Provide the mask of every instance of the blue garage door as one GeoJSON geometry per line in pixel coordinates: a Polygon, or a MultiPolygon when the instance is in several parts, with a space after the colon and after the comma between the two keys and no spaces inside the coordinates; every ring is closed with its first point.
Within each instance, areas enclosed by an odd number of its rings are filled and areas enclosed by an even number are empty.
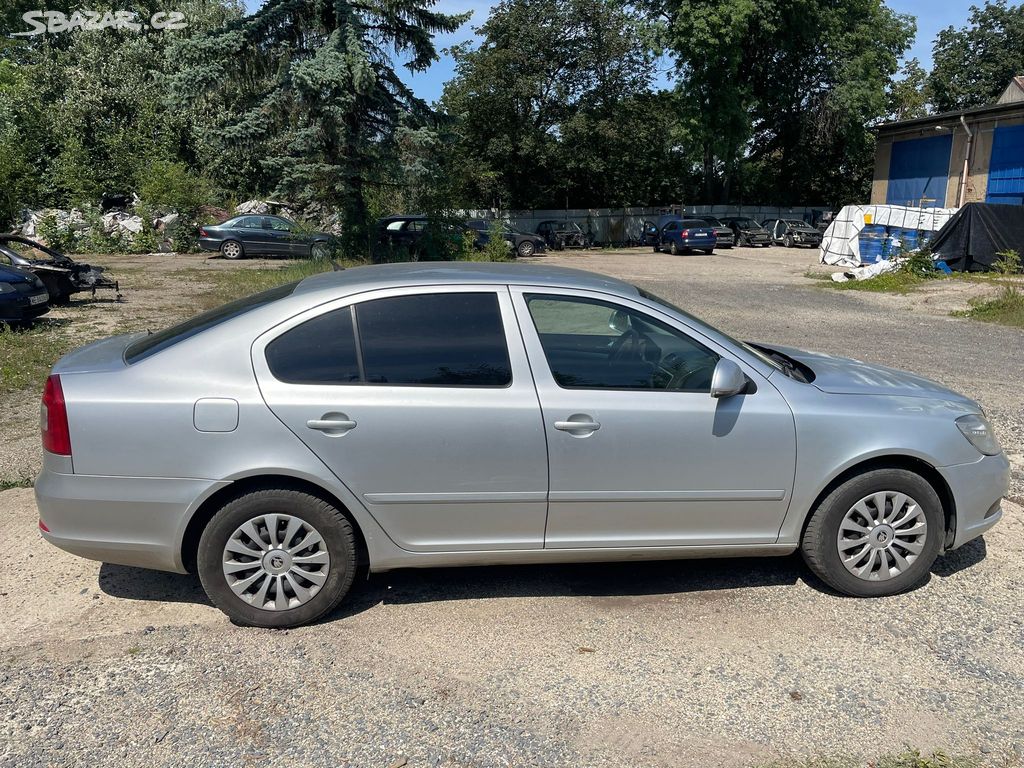
{"type": "Polygon", "coordinates": [[[1023,126],[997,127],[994,132],[986,199],[987,203],[1024,204],[1024,125],[1023,126]]]}
{"type": "Polygon", "coordinates": [[[922,205],[926,207],[944,207],[952,143],[952,133],[938,136],[895,142],[892,146],[886,203],[898,205],[922,205]]]}

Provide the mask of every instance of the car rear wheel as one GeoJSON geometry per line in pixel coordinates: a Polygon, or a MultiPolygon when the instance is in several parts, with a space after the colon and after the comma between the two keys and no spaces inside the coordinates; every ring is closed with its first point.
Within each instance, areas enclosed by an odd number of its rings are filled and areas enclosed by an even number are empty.
{"type": "Polygon", "coordinates": [[[708,255],[713,255],[714,251],[714,248],[705,248],[707,249],[703,249],[703,252],[708,255]]]}
{"type": "Polygon", "coordinates": [[[244,257],[244,250],[242,246],[238,241],[232,240],[228,240],[222,244],[220,251],[223,257],[229,259],[236,260],[244,257]]]}
{"type": "Polygon", "coordinates": [[[532,257],[536,251],[535,243],[523,240],[517,247],[517,252],[519,257],[532,257]]]}
{"type": "Polygon", "coordinates": [[[932,485],[919,475],[903,469],[878,469],[852,478],[831,492],[813,513],[802,538],[801,549],[806,562],[814,573],[832,588],[851,596],[874,597],[896,594],[912,588],[925,578],[940,550],[945,535],[944,516],[940,500],[932,485]]]}
{"type": "Polygon", "coordinates": [[[229,502],[215,514],[201,535],[197,558],[200,579],[210,600],[236,624],[272,628],[293,627],[313,621],[334,609],[351,588],[357,566],[357,551],[354,531],[348,519],[333,505],[311,494],[296,490],[267,488],[251,491],[229,502]]]}

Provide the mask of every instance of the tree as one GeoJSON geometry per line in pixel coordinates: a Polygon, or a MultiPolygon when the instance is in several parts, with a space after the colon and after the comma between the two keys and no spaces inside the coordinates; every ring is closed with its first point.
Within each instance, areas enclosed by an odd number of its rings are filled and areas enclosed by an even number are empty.
{"type": "Polygon", "coordinates": [[[886,88],[914,34],[914,21],[891,11],[878,0],[654,0],[650,9],[662,22],[666,44],[678,62],[678,87],[703,158],[706,202],[756,198],[790,204],[816,199],[835,205],[864,197],[869,183],[873,140],[867,126],[887,113],[886,88]]]}
{"type": "Polygon", "coordinates": [[[649,187],[649,179],[636,176],[663,159],[669,145],[664,133],[664,116],[674,105],[650,95],[654,56],[645,38],[643,20],[618,3],[607,0],[503,0],[476,32],[484,38],[479,47],[462,46],[455,49],[456,77],[446,85],[442,103],[459,137],[452,156],[456,170],[462,169],[466,202],[512,208],[637,204],[639,191],[649,187]]]}
{"type": "Polygon", "coordinates": [[[952,26],[940,31],[933,48],[933,69],[927,81],[932,103],[938,111],[956,110],[993,103],[1015,75],[1021,74],[1024,69],[1024,5],[1008,5],[1006,0],[987,1],[983,7],[972,6],[968,25],[958,29],[952,26]]]}
{"type": "Polygon", "coordinates": [[[213,118],[197,126],[208,147],[207,155],[218,178],[235,187],[253,192],[269,191],[300,204],[316,201],[338,207],[343,217],[344,245],[352,253],[365,252],[368,240],[368,186],[384,182],[376,169],[394,146],[396,130],[404,119],[417,120],[430,112],[394,71],[393,54],[406,55],[405,67],[412,71],[423,70],[437,58],[431,35],[456,30],[467,17],[431,12],[432,0],[268,0],[255,14],[232,22],[214,32],[185,41],[173,54],[183,62],[171,81],[177,104],[199,104],[213,118]]]}
{"type": "Polygon", "coordinates": [[[887,118],[895,121],[911,119],[925,116],[928,111],[927,99],[928,101],[927,88],[928,74],[921,66],[917,58],[905,62],[899,73],[901,77],[890,84],[888,95],[888,107],[887,118]]]}

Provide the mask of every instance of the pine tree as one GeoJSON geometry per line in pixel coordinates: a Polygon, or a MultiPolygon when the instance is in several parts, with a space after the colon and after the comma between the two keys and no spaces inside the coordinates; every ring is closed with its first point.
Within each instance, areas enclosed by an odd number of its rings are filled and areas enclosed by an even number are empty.
{"type": "Polygon", "coordinates": [[[255,13],[211,33],[182,43],[172,55],[180,57],[182,67],[172,81],[172,97],[181,104],[202,105],[209,118],[197,127],[207,143],[213,175],[229,187],[252,193],[271,193],[301,205],[317,202],[336,207],[343,217],[343,245],[348,253],[365,254],[368,243],[367,187],[383,181],[378,169],[388,154],[399,126],[429,116],[429,107],[416,97],[395,71],[395,55],[405,58],[404,66],[412,72],[425,70],[437,57],[432,35],[456,30],[469,16],[432,12],[433,0],[269,0],[255,13]]]}

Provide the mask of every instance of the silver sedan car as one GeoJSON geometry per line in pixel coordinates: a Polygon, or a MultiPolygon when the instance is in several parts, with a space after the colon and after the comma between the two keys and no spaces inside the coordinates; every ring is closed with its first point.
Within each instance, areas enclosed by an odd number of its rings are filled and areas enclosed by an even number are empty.
{"type": "Polygon", "coordinates": [[[464,263],[384,265],[322,274],[225,305],[162,332],[118,336],[83,347],[60,360],[46,383],[42,412],[44,468],[35,486],[43,537],[71,553],[116,564],[197,573],[212,602],[240,624],[281,628],[309,622],[331,611],[348,592],[358,570],[462,565],[803,554],[811,570],[835,591],[876,597],[906,590],[923,581],[937,555],[979,536],[999,520],[1010,466],[978,404],[925,378],[854,360],[735,340],[648,292],[607,277],[569,269],[464,263]]]}

